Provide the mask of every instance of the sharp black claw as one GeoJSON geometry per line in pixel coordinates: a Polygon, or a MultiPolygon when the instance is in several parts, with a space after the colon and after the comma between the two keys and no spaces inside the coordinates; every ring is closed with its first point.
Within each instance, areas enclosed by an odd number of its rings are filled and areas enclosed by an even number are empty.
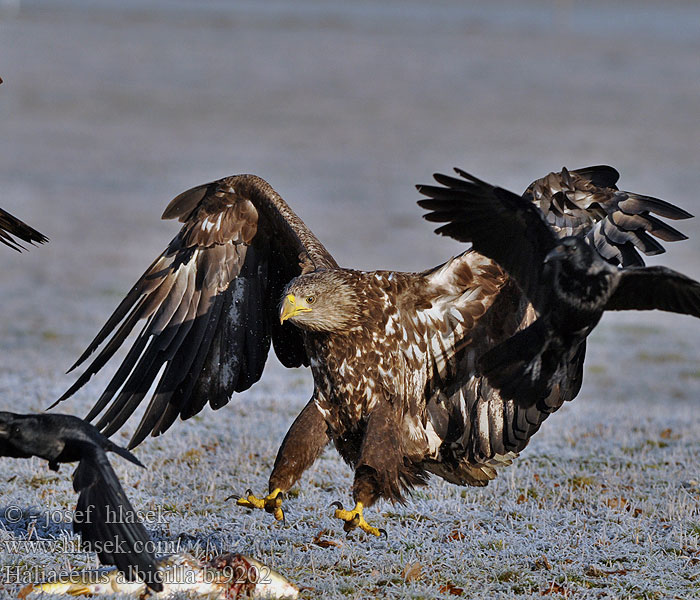
{"type": "Polygon", "coordinates": [[[380,538],[382,533],[387,541],[388,539],[388,535],[385,529],[382,528],[378,528],[378,529],[380,533],[380,538]]]}
{"type": "Polygon", "coordinates": [[[247,497],[248,496],[253,495],[252,489],[248,488],[245,493],[247,497]]]}
{"type": "Polygon", "coordinates": [[[231,499],[235,499],[237,502],[242,497],[236,494],[232,494],[227,497],[226,497],[224,501],[228,501],[231,499]]]}
{"type": "Polygon", "coordinates": [[[334,507],[338,509],[339,510],[343,510],[343,506],[341,502],[337,501],[332,503],[331,504],[329,507],[334,507]]]}

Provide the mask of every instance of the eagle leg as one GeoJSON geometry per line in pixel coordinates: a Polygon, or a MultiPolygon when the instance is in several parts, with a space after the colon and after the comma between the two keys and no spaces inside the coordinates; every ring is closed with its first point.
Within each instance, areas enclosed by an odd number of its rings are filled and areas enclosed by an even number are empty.
{"type": "Polygon", "coordinates": [[[287,433],[278,451],[269,481],[269,490],[279,489],[286,492],[297,482],[305,470],[311,466],[329,443],[328,426],[316,403],[314,395],[294,421],[287,433]]]}
{"type": "Polygon", "coordinates": [[[355,465],[355,475],[353,487],[353,498],[356,503],[354,508],[349,511],[343,509],[342,505],[338,503],[335,517],[345,521],[344,529],[347,533],[358,527],[367,533],[377,536],[386,535],[386,531],[369,525],[363,515],[363,508],[373,505],[380,497],[402,502],[401,487],[402,481],[411,482],[410,473],[398,442],[396,433],[399,429],[396,424],[393,405],[390,401],[379,402],[368,417],[359,455],[355,465]]]}
{"type": "Polygon", "coordinates": [[[230,496],[226,499],[237,498],[236,504],[243,507],[261,509],[273,515],[277,521],[284,521],[284,513],[281,507],[284,497],[283,492],[278,488],[272,491],[265,498],[259,498],[254,495],[251,490],[247,490],[245,497],[230,496]]]}
{"type": "Polygon", "coordinates": [[[365,519],[363,515],[363,506],[362,502],[357,502],[354,508],[350,511],[344,510],[340,502],[336,502],[331,505],[337,507],[333,516],[344,521],[344,531],[348,533],[359,527],[359,528],[367,533],[378,537],[382,535],[387,536],[386,530],[371,526],[365,519]]]}
{"type": "Polygon", "coordinates": [[[238,506],[261,509],[272,514],[277,521],[284,520],[284,513],[281,507],[284,495],[298,480],[306,469],[316,460],[330,440],[327,431],[327,425],[317,406],[313,397],[297,417],[287,433],[278,452],[269,482],[270,493],[265,498],[258,498],[248,489],[245,497],[229,496],[229,498],[236,498],[238,506]]]}

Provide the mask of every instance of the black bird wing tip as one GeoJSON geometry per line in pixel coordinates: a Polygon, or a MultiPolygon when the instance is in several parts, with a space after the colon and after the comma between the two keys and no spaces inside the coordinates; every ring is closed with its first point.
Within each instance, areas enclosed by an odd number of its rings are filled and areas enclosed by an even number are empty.
{"type": "MultiPolygon", "coordinates": [[[[146,466],[135,456],[129,451],[130,457],[128,460],[137,466],[143,469],[146,469],[146,466]]],[[[125,455],[124,458],[126,458],[125,455]]]]}
{"type": "Polygon", "coordinates": [[[135,569],[139,577],[152,589],[158,591],[162,589],[157,577],[158,567],[154,553],[150,549],[152,540],[125,493],[106,455],[101,449],[88,444],[84,454],[73,476],[74,488],[79,494],[77,511],[93,511],[91,518],[74,522],[74,531],[80,534],[84,543],[91,544],[97,543],[102,547],[107,547],[106,542],[111,546],[118,542],[120,551],[114,552],[97,552],[102,563],[112,564],[128,575],[135,569]],[[112,515],[116,515],[123,518],[114,519],[112,515]]]}
{"type": "Polygon", "coordinates": [[[473,175],[467,172],[463,169],[459,167],[453,167],[454,171],[463,178],[478,184],[483,185],[490,185],[483,181],[479,179],[473,175]]]}
{"type": "Polygon", "coordinates": [[[110,440],[108,440],[108,444],[106,450],[113,452],[128,461],[135,465],[145,469],[145,465],[132,453],[130,448],[128,449],[118,445],[110,440]]]}
{"type": "Polygon", "coordinates": [[[33,246],[50,241],[48,237],[33,228],[4,209],[0,209],[0,242],[19,252],[27,249],[16,238],[33,246]]]}
{"type": "Polygon", "coordinates": [[[64,399],[65,393],[64,396],[63,396],[51,404],[51,405],[44,409],[44,411],[49,411],[53,409],[61,403],[65,398],[64,399]]]}

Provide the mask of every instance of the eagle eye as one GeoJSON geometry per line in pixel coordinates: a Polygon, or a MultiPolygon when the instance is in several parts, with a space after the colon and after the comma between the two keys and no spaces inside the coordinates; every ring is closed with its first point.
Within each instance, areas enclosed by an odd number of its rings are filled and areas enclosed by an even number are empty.
{"type": "Polygon", "coordinates": [[[307,305],[313,304],[315,301],[315,297],[313,296],[307,296],[305,300],[307,305]]]}

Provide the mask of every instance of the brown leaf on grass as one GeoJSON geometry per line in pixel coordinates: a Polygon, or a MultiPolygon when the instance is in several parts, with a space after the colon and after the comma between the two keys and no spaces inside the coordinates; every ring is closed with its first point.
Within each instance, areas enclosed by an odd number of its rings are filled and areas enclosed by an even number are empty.
{"type": "Polygon", "coordinates": [[[637,517],[644,513],[641,508],[633,508],[631,504],[624,497],[620,496],[621,497],[613,497],[606,499],[605,503],[609,508],[623,510],[631,512],[634,517],[637,517]]]}
{"type": "Polygon", "coordinates": [[[439,592],[443,594],[449,594],[455,596],[462,596],[464,593],[464,589],[455,586],[451,583],[448,583],[440,587],[439,592]]]}
{"type": "Polygon", "coordinates": [[[402,573],[403,579],[408,582],[420,579],[422,575],[422,565],[418,562],[406,564],[402,573]]]}
{"type": "Polygon", "coordinates": [[[606,503],[608,507],[617,509],[626,507],[628,502],[626,498],[621,496],[619,497],[613,497],[606,499],[605,503],[606,503]]]}
{"type": "Polygon", "coordinates": [[[667,428],[663,430],[662,430],[660,434],[660,438],[665,439],[677,440],[683,437],[679,434],[674,434],[672,429],[671,428],[667,428]]]}
{"type": "Polygon", "coordinates": [[[517,504],[521,504],[527,501],[527,497],[526,495],[521,493],[518,497],[516,501],[517,504]]]}
{"type": "Polygon", "coordinates": [[[540,558],[536,559],[535,564],[535,568],[539,569],[543,568],[547,570],[552,570],[552,567],[548,559],[547,559],[546,555],[543,554],[540,558]]]}
{"type": "Polygon", "coordinates": [[[466,536],[462,531],[455,529],[446,537],[445,541],[460,541],[465,540],[466,536]]]}
{"type": "Polygon", "coordinates": [[[548,588],[540,592],[541,595],[560,594],[567,598],[569,597],[569,590],[565,587],[553,581],[548,588]]]}
{"type": "Polygon", "coordinates": [[[219,441],[213,441],[212,443],[206,444],[201,444],[201,448],[207,452],[208,453],[210,453],[215,454],[219,445],[219,441]]]}
{"type": "Polygon", "coordinates": [[[585,574],[587,576],[594,577],[598,577],[614,575],[625,575],[629,572],[627,569],[623,568],[615,570],[607,570],[598,568],[594,565],[591,565],[586,569],[585,574]]]}
{"type": "Polygon", "coordinates": [[[331,539],[322,539],[324,535],[328,534],[330,532],[327,530],[320,530],[315,536],[312,541],[312,544],[316,545],[322,548],[337,547],[342,546],[344,542],[340,541],[331,539]]]}

